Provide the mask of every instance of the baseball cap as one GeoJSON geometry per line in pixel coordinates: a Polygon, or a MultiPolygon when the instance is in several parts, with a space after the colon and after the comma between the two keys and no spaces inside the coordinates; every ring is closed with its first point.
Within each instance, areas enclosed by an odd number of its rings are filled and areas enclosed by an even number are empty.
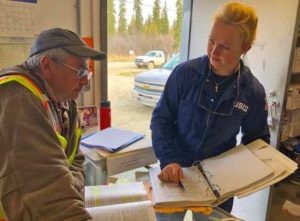
{"type": "Polygon", "coordinates": [[[80,57],[85,57],[89,58],[93,60],[103,60],[107,57],[105,53],[94,49],[89,47],[77,34],[69,30],[60,28],[51,28],[53,29],[48,29],[41,32],[37,37],[33,43],[29,55],[30,57],[36,54],[50,49],[57,48],[62,48],[70,53],[80,57]]]}

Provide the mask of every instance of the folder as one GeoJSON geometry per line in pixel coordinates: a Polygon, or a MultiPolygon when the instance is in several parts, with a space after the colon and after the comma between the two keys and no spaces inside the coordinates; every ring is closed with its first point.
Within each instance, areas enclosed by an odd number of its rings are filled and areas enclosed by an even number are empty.
{"type": "Polygon", "coordinates": [[[97,132],[81,139],[81,144],[87,147],[94,148],[98,148],[108,152],[113,153],[118,151],[143,138],[144,136],[145,135],[141,134],[127,130],[125,130],[111,127],[97,132]]]}

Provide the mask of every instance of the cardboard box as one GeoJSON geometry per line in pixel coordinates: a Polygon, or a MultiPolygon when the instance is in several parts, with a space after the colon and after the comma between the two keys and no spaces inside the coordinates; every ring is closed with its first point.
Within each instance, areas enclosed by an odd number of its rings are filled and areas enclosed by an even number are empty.
{"type": "Polygon", "coordinates": [[[295,72],[300,72],[300,47],[297,47],[295,50],[294,60],[293,64],[293,68],[292,71],[295,72]]]}
{"type": "Polygon", "coordinates": [[[286,109],[288,110],[292,110],[299,109],[300,107],[300,98],[296,98],[292,99],[294,98],[288,96],[287,100],[286,109]]]}
{"type": "Polygon", "coordinates": [[[286,137],[295,137],[300,135],[300,109],[297,109],[293,110],[289,110],[285,112],[284,121],[284,123],[283,130],[286,126],[286,132],[284,133],[288,136],[286,137]]]}
{"type": "Polygon", "coordinates": [[[289,138],[288,131],[288,127],[289,119],[285,117],[284,116],[281,124],[281,135],[280,140],[283,141],[287,140],[289,138]]]}
{"type": "Polygon", "coordinates": [[[295,85],[290,85],[288,93],[287,101],[286,105],[286,109],[289,110],[294,110],[300,108],[300,84],[293,84],[295,85]]]}

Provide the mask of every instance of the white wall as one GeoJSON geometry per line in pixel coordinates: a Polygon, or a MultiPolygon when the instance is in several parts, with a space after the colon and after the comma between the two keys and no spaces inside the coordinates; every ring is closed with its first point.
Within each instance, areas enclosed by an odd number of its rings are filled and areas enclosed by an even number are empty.
{"type": "Polygon", "coordinates": [[[58,0],[38,0],[37,8],[38,24],[38,31],[40,32],[41,30],[55,27],[59,27],[69,29],[73,31],[78,32],[77,27],[76,4],[76,0],[62,0],[64,1],[58,0]]]}
{"type": "MultiPolygon", "coordinates": [[[[73,0],[63,0],[65,1],[57,0],[39,0],[37,9],[38,13],[38,27],[39,31],[49,28],[58,27],[69,29],[79,34],[83,37],[94,37],[93,26],[95,22],[93,19],[94,14],[99,11],[99,5],[96,11],[92,8],[93,4],[92,0],[83,0],[79,1],[73,0]]],[[[95,90],[99,84],[96,84],[95,79],[99,81],[99,72],[98,63],[95,62],[97,67],[94,69],[98,72],[94,74],[94,78],[90,81],[90,85],[88,91],[81,95],[78,100],[78,104],[83,106],[92,105],[99,103],[99,101],[96,101],[95,90]]],[[[96,97],[99,99],[99,96],[96,97]]],[[[100,1],[93,1],[98,2],[100,1]]]]}
{"type": "MultiPolygon", "coordinates": [[[[257,34],[257,39],[253,47],[248,53],[246,62],[251,69],[253,73],[263,84],[267,92],[271,90],[275,90],[279,93],[275,100],[278,100],[280,104],[277,115],[274,119],[275,127],[271,132],[271,145],[277,146],[278,129],[282,105],[283,104],[289,65],[289,61],[294,33],[298,4],[298,0],[289,0],[288,5],[285,0],[249,0],[247,1],[241,1],[249,4],[256,8],[259,19],[257,34]]],[[[212,1],[206,0],[193,1],[192,16],[192,21],[190,33],[190,44],[188,57],[192,58],[206,54],[206,49],[208,36],[211,24],[211,17],[215,10],[226,1],[224,0],[216,0],[212,1]]],[[[182,43],[183,47],[188,44],[182,43]]]]}
{"type": "MultiPolygon", "coordinates": [[[[36,4],[21,3],[17,2],[11,3],[3,3],[7,8],[0,12],[7,13],[8,9],[14,11],[13,7],[16,6],[20,11],[25,10],[27,6],[31,8],[33,13],[29,15],[29,18],[34,20],[34,27],[30,29],[32,33],[26,35],[26,37],[22,36],[17,38],[13,35],[5,36],[3,38],[3,33],[0,33],[0,68],[14,65],[22,63],[28,56],[30,48],[35,36],[43,30],[56,27],[69,29],[79,34],[83,37],[93,37],[95,42],[94,47],[99,49],[99,22],[100,0],[38,0],[36,4]]],[[[99,62],[94,62],[95,70],[94,77],[90,83],[90,87],[88,91],[81,95],[78,101],[79,105],[88,105],[99,104],[100,96],[100,73],[99,62]]],[[[8,23],[8,27],[12,27],[14,23],[8,23]]],[[[22,18],[15,15],[15,19],[22,18]]],[[[21,24],[23,20],[19,19],[21,24]]],[[[18,29],[17,26],[12,28],[18,29]]],[[[23,22],[25,24],[29,23],[23,22]]]]}
{"type": "Polygon", "coordinates": [[[6,20],[2,20],[3,25],[0,25],[0,68],[14,65],[22,63],[28,56],[30,48],[35,36],[44,29],[47,29],[53,27],[61,27],[77,31],[76,13],[75,6],[76,0],[66,0],[62,1],[58,0],[39,0],[37,4],[24,3],[20,2],[12,2],[0,0],[1,5],[0,12],[2,14],[8,14],[12,16],[6,18],[6,20]],[[26,32],[22,30],[28,30],[26,32]]]}

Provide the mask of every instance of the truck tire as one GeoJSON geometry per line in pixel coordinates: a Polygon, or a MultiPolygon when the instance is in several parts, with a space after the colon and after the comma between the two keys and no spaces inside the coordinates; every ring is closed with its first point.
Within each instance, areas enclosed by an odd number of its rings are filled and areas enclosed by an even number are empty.
{"type": "Polygon", "coordinates": [[[153,62],[149,62],[147,66],[148,69],[153,69],[154,67],[154,63],[153,62]]]}

